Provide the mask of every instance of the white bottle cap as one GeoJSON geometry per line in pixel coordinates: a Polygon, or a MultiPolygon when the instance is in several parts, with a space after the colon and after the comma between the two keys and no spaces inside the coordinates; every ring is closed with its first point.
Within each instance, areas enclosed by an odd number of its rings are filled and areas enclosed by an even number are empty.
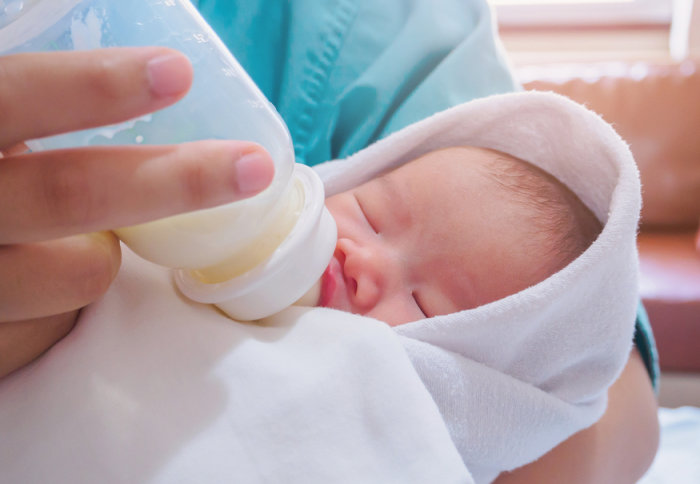
{"type": "Polygon", "coordinates": [[[256,320],[272,315],[293,304],[308,292],[323,274],[334,252],[337,239],[337,228],[334,220],[324,205],[325,198],[323,185],[317,174],[308,166],[297,164],[292,177],[302,185],[304,196],[303,208],[295,225],[289,234],[271,256],[246,273],[223,282],[215,283],[204,282],[185,269],[175,270],[175,282],[182,293],[190,299],[204,303],[213,303],[234,319],[242,321],[256,320]]]}

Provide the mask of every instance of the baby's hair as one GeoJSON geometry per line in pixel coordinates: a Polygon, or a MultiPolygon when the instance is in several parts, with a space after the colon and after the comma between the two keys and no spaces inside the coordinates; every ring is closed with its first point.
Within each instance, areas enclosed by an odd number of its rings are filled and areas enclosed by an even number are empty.
{"type": "Polygon", "coordinates": [[[535,235],[543,236],[551,257],[549,271],[553,273],[563,268],[586,250],[598,236],[602,228],[601,223],[587,206],[565,185],[550,174],[530,163],[508,155],[503,155],[491,159],[489,172],[493,177],[495,182],[514,195],[516,201],[524,204],[532,213],[531,227],[535,235]]]}

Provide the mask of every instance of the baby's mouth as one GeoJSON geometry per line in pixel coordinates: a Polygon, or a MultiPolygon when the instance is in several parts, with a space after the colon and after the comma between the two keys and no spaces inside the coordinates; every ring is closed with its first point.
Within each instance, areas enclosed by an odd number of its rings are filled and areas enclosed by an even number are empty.
{"type": "Polygon", "coordinates": [[[318,305],[322,307],[329,307],[335,293],[337,291],[339,278],[342,277],[342,269],[340,263],[334,255],[323,274],[321,278],[321,291],[319,303],[318,305]]]}

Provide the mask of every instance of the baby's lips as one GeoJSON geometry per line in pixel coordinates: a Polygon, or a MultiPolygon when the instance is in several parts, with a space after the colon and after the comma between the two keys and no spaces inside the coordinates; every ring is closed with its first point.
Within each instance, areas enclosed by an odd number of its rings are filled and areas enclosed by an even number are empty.
{"type": "Polygon", "coordinates": [[[318,306],[328,307],[338,287],[338,280],[341,275],[341,270],[340,263],[334,255],[328,265],[321,278],[321,292],[318,306]]]}

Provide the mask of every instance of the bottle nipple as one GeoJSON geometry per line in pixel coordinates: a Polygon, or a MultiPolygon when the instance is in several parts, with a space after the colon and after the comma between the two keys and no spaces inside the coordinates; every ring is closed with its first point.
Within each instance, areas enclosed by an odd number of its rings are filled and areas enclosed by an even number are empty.
{"type": "Polygon", "coordinates": [[[318,306],[320,300],[321,294],[321,279],[319,279],[303,296],[293,303],[293,305],[298,306],[314,307],[318,306]]]}
{"type": "MultiPolygon", "coordinates": [[[[337,228],[334,220],[325,206],[325,201],[323,185],[317,174],[309,167],[297,164],[293,176],[296,189],[302,194],[298,218],[289,232],[269,256],[250,269],[227,279],[219,278],[214,283],[202,277],[202,271],[181,268],[175,272],[175,282],[180,291],[190,299],[204,303],[213,303],[233,319],[244,321],[258,320],[276,313],[294,304],[316,306],[320,296],[320,280],[334,252],[337,239],[337,228]]],[[[246,254],[240,252],[234,257],[244,261],[250,260],[246,254]]],[[[211,268],[207,273],[214,273],[211,268]]]]}

